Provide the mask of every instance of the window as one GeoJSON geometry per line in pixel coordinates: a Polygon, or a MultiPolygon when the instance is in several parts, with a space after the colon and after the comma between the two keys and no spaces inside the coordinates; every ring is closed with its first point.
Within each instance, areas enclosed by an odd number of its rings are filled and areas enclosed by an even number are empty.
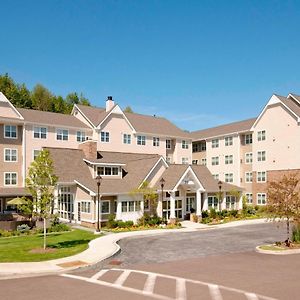
{"type": "Polygon", "coordinates": [[[233,137],[225,137],[225,146],[229,146],[233,145],[233,137]]]}
{"type": "Polygon", "coordinates": [[[252,144],[252,134],[246,134],[245,137],[245,141],[244,139],[245,143],[246,144],[252,144]]]}
{"type": "Polygon", "coordinates": [[[257,154],[257,161],[266,161],[266,151],[258,151],[257,154]]]}
{"type": "Polygon", "coordinates": [[[198,163],[198,160],[192,160],[192,164],[195,165],[199,164],[198,163]]]}
{"type": "Polygon", "coordinates": [[[264,171],[260,171],[262,172],[257,172],[257,182],[266,182],[266,172],[264,171]]]}
{"type": "Polygon", "coordinates": [[[193,196],[191,197],[186,197],[186,212],[191,212],[191,209],[195,211],[196,207],[195,197],[193,196]]]}
{"type": "Polygon", "coordinates": [[[189,148],[189,144],[188,143],[186,140],[182,140],[182,149],[188,149],[189,148]]]}
{"type": "Polygon", "coordinates": [[[8,172],[6,173],[5,171],[4,176],[4,185],[17,185],[17,173],[13,172],[8,172]]]}
{"type": "Polygon", "coordinates": [[[17,127],[14,125],[5,125],[4,128],[4,136],[5,138],[9,138],[16,139],[17,137],[17,127]]]}
{"type": "Polygon", "coordinates": [[[252,173],[253,172],[246,172],[245,175],[245,182],[247,183],[251,183],[252,181],[252,176],[253,178],[252,173]]]}
{"type": "Polygon", "coordinates": [[[253,202],[253,198],[252,193],[246,193],[245,195],[247,199],[247,203],[250,204],[254,203],[253,202]]]}
{"type": "Polygon", "coordinates": [[[201,165],[205,165],[205,167],[207,163],[207,159],[206,158],[202,158],[201,161],[201,165]]]}
{"type": "Polygon", "coordinates": [[[158,147],[159,145],[159,138],[157,137],[153,137],[153,145],[154,147],[158,147]]]}
{"type": "Polygon", "coordinates": [[[233,164],[233,155],[225,155],[225,164],[233,164]]]}
{"type": "MultiPolygon", "coordinates": [[[[181,200],[177,199],[179,200],[175,200],[175,217],[179,219],[183,218],[182,217],[182,200],[181,200]]],[[[164,200],[163,203],[163,218],[165,218],[169,219],[170,217],[170,200],[164,200]]]]}
{"type": "Polygon", "coordinates": [[[84,213],[91,213],[91,203],[86,201],[82,201],[81,204],[81,212],[84,213]]]}
{"type": "Polygon", "coordinates": [[[9,162],[16,162],[17,160],[17,149],[11,149],[8,148],[4,149],[4,161],[9,162]]]}
{"type": "Polygon", "coordinates": [[[123,134],[123,143],[126,144],[131,144],[131,134],[123,134]]]}
{"type": "Polygon", "coordinates": [[[56,136],[57,140],[61,140],[66,141],[68,140],[68,130],[62,129],[57,129],[57,134],[56,136]]]}
{"type": "Polygon", "coordinates": [[[208,196],[208,209],[215,208],[213,209],[218,209],[218,200],[216,196],[208,196]]]}
{"type": "Polygon", "coordinates": [[[182,164],[189,164],[189,159],[186,157],[182,157],[182,164]]]}
{"type": "Polygon", "coordinates": [[[226,173],[225,176],[225,182],[227,182],[232,183],[233,181],[233,173],[226,173]]]}
{"type": "Polygon", "coordinates": [[[264,193],[257,193],[257,204],[260,205],[265,205],[266,203],[266,194],[264,193]]]}
{"type": "Polygon", "coordinates": [[[178,191],[175,192],[175,197],[180,197],[180,192],[178,191]]]}
{"type": "Polygon", "coordinates": [[[60,217],[61,218],[69,220],[73,220],[74,218],[74,195],[75,194],[71,193],[71,189],[70,186],[62,186],[59,188],[58,195],[58,213],[60,217]]]}
{"type": "Polygon", "coordinates": [[[106,176],[118,176],[119,174],[119,167],[98,167],[97,171],[97,175],[106,176]]]}
{"type": "Polygon", "coordinates": [[[146,145],[146,137],[144,136],[138,135],[137,138],[137,145],[146,145]]]}
{"type": "Polygon", "coordinates": [[[266,131],[264,130],[262,131],[258,131],[257,136],[257,140],[260,141],[264,141],[266,138],[266,131]]]}
{"type": "Polygon", "coordinates": [[[253,160],[253,155],[250,151],[250,153],[245,153],[245,163],[247,164],[251,164],[253,160]]]}
{"type": "Polygon", "coordinates": [[[212,157],[212,165],[219,165],[219,157],[212,157]]]}
{"type": "Polygon", "coordinates": [[[123,201],[121,202],[122,204],[122,212],[128,212],[139,211],[140,209],[140,201],[123,201]]]}
{"type": "Polygon", "coordinates": [[[106,214],[110,213],[110,201],[102,200],[101,203],[101,212],[102,214],[106,214]]]}
{"type": "Polygon", "coordinates": [[[219,139],[213,139],[212,142],[212,148],[218,148],[219,146],[219,139]]]}
{"type": "Polygon", "coordinates": [[[200,152],[200,144],[198,143],[192,143],[192,152],[200,152]]]}
{"type": "Polygon", "coordinates": [[[101,139],[100,137],[101,142],[108,143],[110,138],[109,137],[109,132],[107,132],[101,131],[101,139]]]}
{"type": "Polygon", "coordinates": [[[86,140],[87,140],[87,138],[85,132],[79,131],[77,131],[76,136],[77,142],[82,142],[86,140]]]}
{"type": "Polygon", "coordinates": [[[166,149],[171,149],[171,140],[167,139],[166,142],[166,149]]]}
{"type": "Polygon", "coordinates": [[[33,130],[34,134],[34,138],[45,139],[47,138],[47,128],[45,127],[34,127],[33,130]]]}
{"type": "Polygon", "coordinates": [[[235,209],[235,205],[236,199],[234,196],[226,196],[226,209],[235,209]]]}
{"type": "Polygon", "coordinates": [[[34,149],[33,152],[33,160],[37,160],[36,159],[41,151],[42,150],[36,149],[34,149]]]}
{"type": "Polygon", "coordinates": [[[213,174],[213,178],[216,180],[219,180],[219,174],[213,174]]]}

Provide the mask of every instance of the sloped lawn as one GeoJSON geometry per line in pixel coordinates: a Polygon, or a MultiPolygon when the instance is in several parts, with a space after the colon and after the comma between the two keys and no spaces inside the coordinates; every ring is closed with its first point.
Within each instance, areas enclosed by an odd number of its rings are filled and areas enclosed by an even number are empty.
{"type": "Polygon", "coordinates": [[[55,259],[73,255],[83,251],[88,248],[88,244],[93,238],[99,237],[90,232],[81,230],[76,230],[69,232],[60,232],[47,235],[47,250],[45,254],[41,248],[43,247],[43,235],[33,235],[4,238],[0,238],[0,262],[35,262],[55,259]]]}

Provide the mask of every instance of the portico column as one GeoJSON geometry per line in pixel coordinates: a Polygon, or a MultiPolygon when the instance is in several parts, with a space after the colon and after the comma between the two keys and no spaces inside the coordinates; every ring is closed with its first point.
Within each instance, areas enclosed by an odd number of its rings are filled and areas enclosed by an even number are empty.
{"type": "Polygon", "coordinates": [[[157,211],[157,215],[162,218],[162,197],[161,192],[158,197],[157,211]]]}
{"type": "Polygon", "coordinates": [[[170,195],[170,222],[174,221],[176,219],[175,210],[175,192],[171,192],[170,195]]]}
{"type": "Polygon", "coordinates": [[[197,216],[201,216],[201,192],[202,191],[198,190],[196,192],[196,214],[197,216]]]}
{"type": "Polygon", "coordinates": [[[142,197],[140,204],[140,210],[143,215],[144,213],[144,200],[142,197]]]}
{"type": "Polygon", "coordinates": [[[203,210],[208,210],[208,194],[207,193],[203,193],[203,210]]]}
{"type": "Polygon", "coordinates": [[[222,208],[221,206],[222,210],[225,210],[226,208],[226,192],[223,193],[224,197],[223,195],[222,208]]]}
{"type": "Polygon", "coordinates": [[[121,220],[122,218],[122,203],[121,201],[117,199],[117,205],[116,218],[117,220],[121,220]]]}

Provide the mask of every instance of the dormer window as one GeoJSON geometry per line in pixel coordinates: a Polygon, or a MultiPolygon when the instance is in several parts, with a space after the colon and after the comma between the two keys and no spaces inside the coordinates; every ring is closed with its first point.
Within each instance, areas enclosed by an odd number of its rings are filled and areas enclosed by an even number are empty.
{"type": "Polygon", "coordinates": [[[97,171],[97,175],[106,176],[118,176],[119,174],[119,169],[121,168],[117,167],[106,166],[104,167],[98,167],[97,171]]]}

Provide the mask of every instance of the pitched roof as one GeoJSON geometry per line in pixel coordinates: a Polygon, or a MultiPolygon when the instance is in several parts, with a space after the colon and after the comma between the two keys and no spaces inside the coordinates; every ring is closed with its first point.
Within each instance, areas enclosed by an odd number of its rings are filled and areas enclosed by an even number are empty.
{"type": "Polygon", "coordinates": [[[82,105],[76,104],[76,105],[79,109],[89,120],[95,127],[102,121],[104,120],[108,113],[104,108],[100,108],[82,105]]]}
{"type": "Polygon", "coordinates": [[[0,188],[0,196],[9,197],[14,197],[27,195],[28,197],[29,193],[26,189],[27,188],[21,187],[7,187],[5,188],[0,188]]]}
{"type": "Polygon", "coordinates": [[[256,119],[257,118],[252,118],[245,120],[231,123],[211,128],[191,132],[191,137],[192,135],[193,140],[200,140],[221,136],[227,135],[239,132],[242,132],[250,130],[256,119]]]}
{"type": "MultiPolygon", "coordinates": [[[[300,117],[300,107],[299,103],[298,103],[293,99],[278,95],[275,96],[280,99],[280,101],[284,104],[294,113],[299,117],[300,117]]],[[[295,95],[296,98],[299,97],[299,101],[300,99],[300,97],[298,96],[295,95]]]]}
{"type": "Polygon", "coordinates": [[[27,121],[30,122],[40,124],[69,127],[82,128],[89,128],[88,126],[79,120],[75,117],[71,115],[69,115],[58,113],[49,112],[30,109],[18,108],[17,109],[19,112],[23,117],[25,122],[27,121]]]}

